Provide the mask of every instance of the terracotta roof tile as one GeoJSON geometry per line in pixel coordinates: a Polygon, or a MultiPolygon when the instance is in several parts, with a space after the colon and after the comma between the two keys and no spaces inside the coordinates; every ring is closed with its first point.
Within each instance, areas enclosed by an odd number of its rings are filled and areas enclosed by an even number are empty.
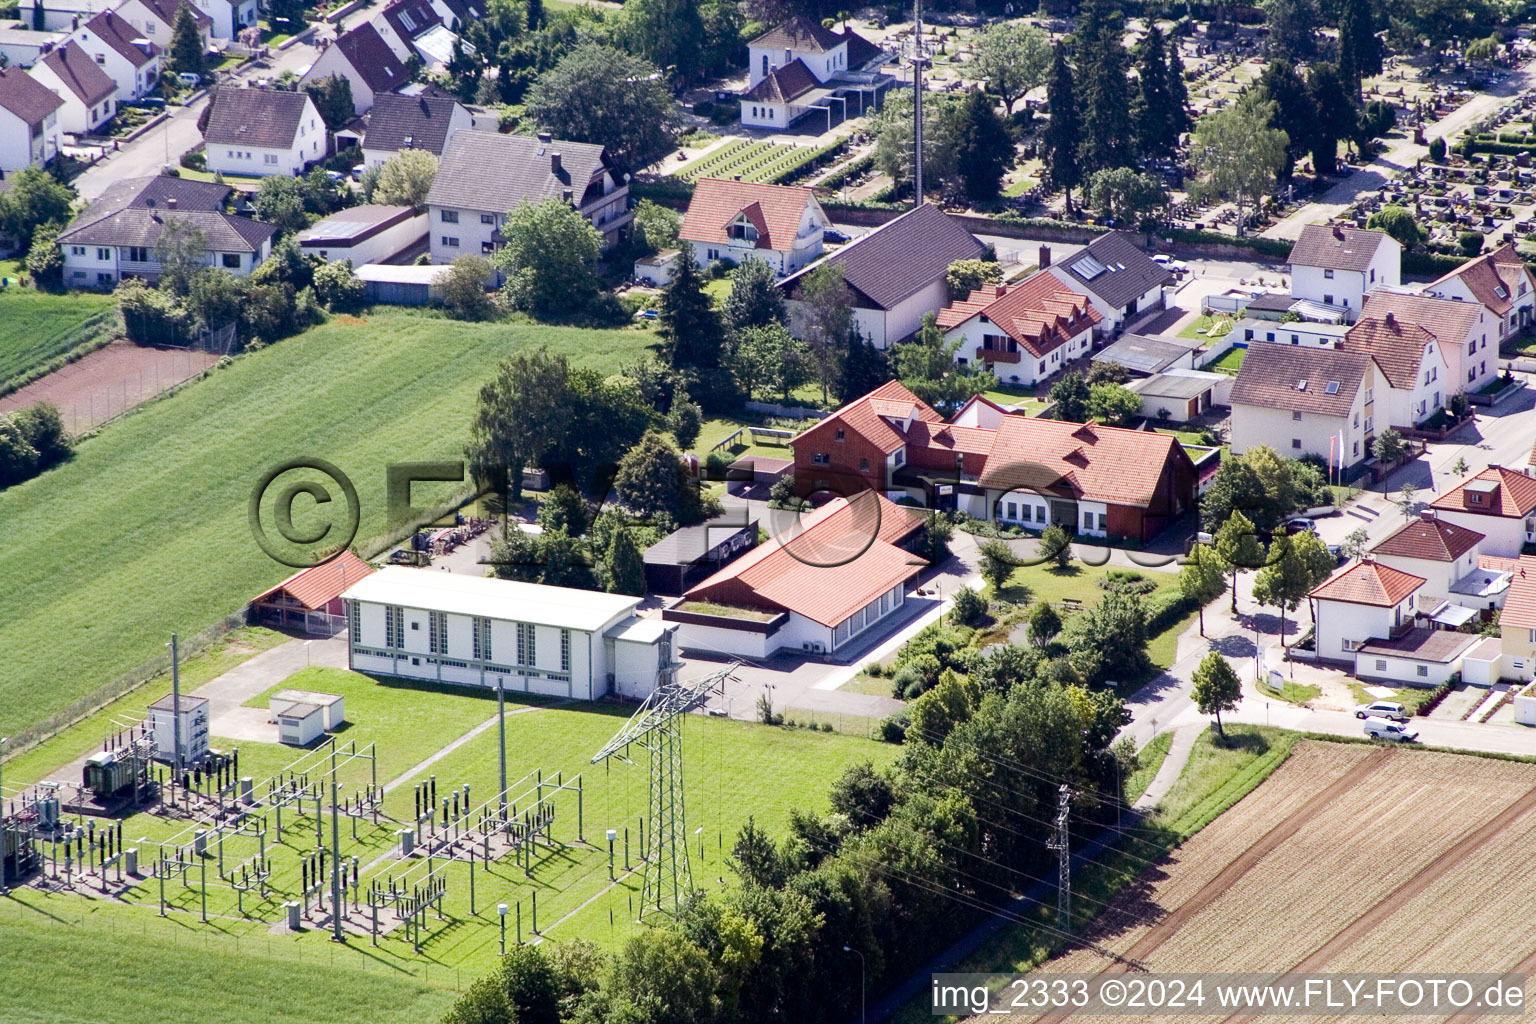
{"type": "Polygon", "coordinates": [[[1102,316],[1087,299],[1047,272],[1041,270],[1017,286],[984,285],[965,300],[941,311],[938,316],[939,326],[950,330],[979,315],[984,316],[1034,357],[1040,358],[1102,320],[1102,316]]]}
{"type": "Polygon", "coordinates": [[[1391,608],[1399,604],[1426,582],[1424,578],[1372,561],[1365,560],[1351,563],[1338,570],[1327,580],[1311,591],[1309,596],[1321,600],[1360,604],[1391,608]]]}
{"type": "Polygon", "coordinates": [[[1408,522],[1371,549],[1373,555],[1451,562],[1455,561],[1472,549],[1484,538],[1483,534],[1444,520],[1418,518],[1408,522]]]}
{"type": "Polygon", "coordinates": [[[702,178],[697,182],[678,236],[685,240],[706,243],[724,243],[732,241],[726,231],[739,214],[745,213],[758,231],[757,248],[787,252],[792,250],[808,205],[821,211],[812,189],[711,178],[702,178]]]}
{"type": "Polygon", "coordinates": [[[1390,236],[1381,231],[1361,229],[1342,225],[1307,225],[1294,246],[1287,261],[1293,266],[1306,266],[1355,271],[1365,271],[1381,245],[1391,243],[1390,236]]]}
{"type": "Polygon", "coordinates": [[[1500,617],[1500,624],[1506,628],[1536,629],[1536,557],[1522,555],[1511,569],[1513,576],[1500,617]]]}
{"type": "Polygon", "coordinates": [[[1416,294],[1379,290],[1367,296],[1361,316],[1384,318],[1389,312],[1400,322],[1419,326],[1440,340],[1443,345],[1464,345],[1478,326],[1480,320],[1486,311],[1477,303],[1416,294]]]}
{"type": "Polygon", "coordinates": [[[1507,468],[1490,466],[1460,482],[1457,486],[1434,499],[1430,506],[1437,509],[1493,515],[1509,518],[1521,518],[1536,510],[1536,480],[1521,473],[1507,468]],[[1467,485],[1476,480],[1498,482],[1497,505],[1486,510],[1465,507],[1463,495],[1467,485]]]}
{"type": "Polygon", "coordinates": [[[1436,336],[1418,325],[1404,322],[1391,313],[1381,317],[1362,317],[1347,333],[1344,340],[1344,350],[1364,353],[1374,359],[1392,387],[1402,390],[1411,390],[1415,387],[1427,346],[1436,341],[1436,336]]]}
{"type": "Polygon", "coordinates": [[[1011,414],[1003,418],[979,481],[984,488],[1012,489],[1025,486],[1042,492],[1069,493],[1082,499],[1117,504],[1145,506],[1150,504],[1171,459],[1187,458],[1173,435],[1088,424],[1078,424],[1011,414]]]}
{"type": "Polygon", "coordinates": [[[834,49],[844,41],[839,34],[802,15],[796,15],[749,42],[749,47],[769,49],[787,49],[811,52],[826,52],[834,49]]]}
{"type": "Polygon", "coordinates": [[[1284,409],[1340,418],[1348,415],[1370,371],[1371,357],[1359,352],[1262,342],[1251,343],[1231,390],[1231,404],[1271,409],[1284,409]],[[1305,389],[1298,387],[1304,381],[1305,389]]]}
{"type": "Polygon", "coordinates": [[[845,405],[802,433],[800,437],[828,428],[828,424],[837,424],[878,446],[887,454],[908,443],[906,436],[889,420],[905,420],[910,413],[931,424],[943,424],[943,417],[898,381],[890,381],[868,394],[845,405]]]}
{"type": "Polygon", "coordinates": [[[374,573],[375,569],[349,550],[344,550],[338,556],[318,565],[301,570],[279,584],[254,598],[252,603],[262,601],[284,591],[305,609],[316,610],[338,597],[358,581],[374,573]]]}
{"type": "Polygon", "coordinates": [[[1434,292],[1454,280],[1460,280],[1479,302],[1498,315],[1506,315],[1518,296],[1529,293],[1536,285],[1536,281],[1512,244],[1506,244],[1500,248],[1462,265],[1426,287],[1426,292],[1434,292]]]}

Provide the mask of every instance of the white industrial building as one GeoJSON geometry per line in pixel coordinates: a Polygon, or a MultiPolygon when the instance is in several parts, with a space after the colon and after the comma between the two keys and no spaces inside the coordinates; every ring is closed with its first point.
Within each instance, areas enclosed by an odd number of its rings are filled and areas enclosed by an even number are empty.
{"type": "Polygon", "coordinates": [[[633,614],[640,598],[395,566],[386,568],[353,585],[345,594],[350,622],[349,665],[355,671],[588,700],[613,692],[640,699],[650,694],[662,674],[673,669],[672,626],[633,614]]]}
{"type": "Polygon", "coordinates": [[[181,694],[179,701],[170,693],[148,706],[148,728],[155,744],[155,757],[159,760],[175,765],[178,739],[181,753],[180,762],[188,766],[198,764],[210,754],[210,701],[206,698],[181,694]]]}

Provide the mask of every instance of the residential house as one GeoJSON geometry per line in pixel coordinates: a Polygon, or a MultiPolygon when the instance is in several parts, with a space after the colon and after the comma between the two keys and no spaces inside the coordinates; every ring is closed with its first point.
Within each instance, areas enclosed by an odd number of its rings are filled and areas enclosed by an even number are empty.
{"type": "Polygon", "coordinates": [[[1291,293],[1294,298],[1310,300],[1344,310],[1346,319],[1352,319],[1364,305],[1366,295],[1380,287],[1397,287],[1400,283],[1401,245],[1385,232],[1335,224],[1306,226],[1293,248],[1289,260],[1292,278],[1291,293]]]}
{"type": "Polygon", "coordinates": [[[1256,342],[1324,348],[1340,347],[1350,328],[1348,324],[1307,321],[1282,322],[1274,320],[1246,317],[1232,325],[1230,335],[1235,339],[1240,339],[1251,346],[1256,342]]]}
{"type": "Polygon", "coordinates": [[[797,15],[749,42],[749,88],[741,95],[741,120],[744,126],[783,130],[813,111],[825,116],[827,129],[841,121],[879,107],[892,80],[876,70],[886,57],[878,47],[849,30],[836,32],[807,17],[797,15]]]}
{"type": "Polygon", "coordinates": [[[1163,289],[1175,282],[1174,274],[1166,267],[1150,259],[1130,234],[1113,231],[1099,237],[1066,262],[1044,268],[1067,287],[1088,298],[1100,315],[1096,333],[1107,336],[1117,333],[1128,319],[1146,311],[1161,308],[1163,304],[1163,289]]]}
{"type": "Polygon", "coordinates": [[[16,16],[20,24],[33,29],[38,29],[36,8],[42,7],[42,24],[39,29],[51,32],[71,31],[97,14],[114,9],[123,0],[20,0],[16,16]]]}
{"type": "MultiPolygon", "coordinates": [[[[456,133],[476,129],[476,119],[471,111],[452,97],[423,94],[415,96],[379,94],[368,117],[362,148],[365,167],[379,166],[405,149],[421,149],[441,157],[456,133]]],[[[481,130],[495,131],[494,122],[487,117],[481,125],[481,130]]]]}
{"type": "Polygon", "coordinates": [[[1429,503],[1441,519],[1483,534],[1485,538],[1480,547],[1480,554],[1511,558],[1520,556],[1525,545],[1536,543],[1536,480],[1516,470],[1492,465],[1470,476],[1429,503]]]}
{"type": "Polygon", "coordinates": [[[191,12],[196,23],[202,51],[206,53],[211,49],[213,18],[188,0],[125,0],[115,9],[117,14],[125,20],[145,38],[155,44],[163,51],[170,50],[175,21],[181,7],[186,6],[191,12]]]}
{"type": "Polygon", "coordinates": [[[351,259],[354,268],[373,263],[384,263],[410,250],[425,250],[428,221],[426,213],[417,213],[411,206],[361,205],[342,210],[328,216],[299,232],[294,238],[302,253],[315,255],[332,263],[351,259]]]}
{"type": "Polygon", "coordinates": [[[663,621],[677,624],[679,646],[697,653],[762,659],[785,649],[813,655],[844,653],[867,644],[880,626],[904,606],[906,590],[925,562],[910,551],[923,523],[922,515],[868,491],[833,500],[810,513],[795,515],[768,539],[685,592],[682,601],[663,612],[663,621]]]}
{"type": "Polygon", "coordinates": [[[1283,456],[1297,458],[1312,455],[1342,469],[1344,478],[1349,480],[1370,455],[1377,424],[1376,389],[1381,386],[1376,363],[1364,352],[1282,345],[1258,344],[1250,346],[1231,389],[1229,403],[1231,410],[1230,442],[1232,454],[1239,455],[1258,445],[1272,446],[1283,456]]]}
{"type": "Polygon", "coordinates": [[[194,4],[212,19],[211,32],[213,37],[222,40],[235,40],[242,30],[256,26],[258,19],[258,0],[193,0],[194,4]]]}
{"type": "Polygon", "coordinates": [[[358,581],[343,594],[349,616],[349,667],[360,672],[593,701],[612,692],[643,699],[674,672],[672,625],[653,619],[642,619],[633,614],[640,598],[390,565],[358,581]]]}
{"type": "Polygon", "coordinates": [[[937,314],[937,323],[948,342],[961,341],[956,358],[963,364],[972,360],[981,363],[1001,380],[1024,386],[1034,385],[1056,374],[1067,364],[1091,353],[1094,328],[1104,318],[1088,299],[1043,270],[1016,285],[984,284],[963,300],[951,304],[937,314]]]}
{"type": "Polygon", "coordinates": [[[489,255],[501,246],[500,229],[508,213],[525,202],[538,202],[552,198],[567,200],[603,235],[605,248],[618,243],[633,216],[628,206],[628,175],[612,161],[602,146],[553,140],[547,133],[534,138],[479,131],[457,132],[444,154],[428,198],[433,263],[448,263],[462,254],[489,255]]]}
{"type": "Polygon", "coordinates": [[[1422,326],[1399,319],[1394,312],[1388,311],[1382,317],[1366,316],[1356,322],[1345,337],[1342,349],[1370,356],[1380,372],[1378,382],[1384,385],[1384,394],[1373,396],[1379,403],[1373,418],[1380,427],[1416,427],[1441,409],[1445,398],[1459,389],[1449,374],[1446,356],[1437,337],[1422,326]]]}
{"type": "Polygon", "coordinates": [[[799,292],[808,275],[824,265],[838,264],[853,298],[852,314],[860,335],[881,350],[916,333],[925,313],[936,313],[949,303],[945,272],[955,260],[978,258],[984,250],[983,244],[937,206],[925,203],[795,272],[779,284],[788,302],[791,332],[802,334],[804,314],[799,292]]]}
{"type": "Polygon", "coordinates": [[[889,382],[813,425],[792,440],[796,491],[807,495],[826,490],[845,494],[867,489],[894,497],[910,497],[936,507],[962,510],[979,519],[1039,528],[1056,522],[1087,536],[1149,539],[1194,506],[1197,478],[1193,464],[1173,435],[1040,419],[1010,413],[978,396],[947,421],[898,382],[889,382]]]}
{"type": "Polygon", "coordinates": [[[70,39],[78,44],[116,83],[115,99],[119,105],[142,98],[157,86],[161,68],[161,48],[145,37],[117,13],[108,11],[97,15],[71,33],[70,39]]]}
{"type": "Polygon", "coordinates": [[[340,77],[349,81],[355,114],[362,114],[374,107],[378,95],[391,93],[409,81],[409,72],[371,23],[363,23],[326,44],[301,80],[301,87],[333,77],[340,77]]]}
{"type": "Polygon", "coordinates": [[[161,272],[156,249],[167,227],[177,225],[200,232],[205,240],[204,264],[225,269],[237,276],[247,275],[269,255],[277,230],[274,225],[224,212],[224,205],[232,190],[229,186],[161,175],[113,182],[105,192],[74,218],[58,239],[64,264],[64,281],[69,287],[110,289],[124,277],[139,277],[154,282],[161,272]]]}
{"type": "Polygon", "coordinates": [[[1445,386],[1446,398],[1459,391],[1471,392],[1480,389],[1497,375],[1500,318],[1480,303],[1388,290],[1379,290],[1367,296],[1362,318],[1393,316],[1400,322],[1419,326],[1439,341],[1439,349],[1447,365],[1448,380],[1445,386]]]}
{"type": "Polygon", "coordinates": [[[67,39],[67,31],[57,30],[39,31],[10,24],[0,25],[0,62],[3,66],[29,68],[67,39]]]}
{"type": "Polygon", "coordinates": [[[462,33],[465,26],[485,17],[486,7],[482,0],[429,0],[445,28],[455,33],[462,33]]]}
{"type": "Polygon", "coordinates": [[[0,68],[0,175],[51,161],[59,152],[61,127],[59,117],[64,100],[21,68],[0,68]]]}
{"type": "Polygon", "coordinates": [[[58,113],[59,126],[63,132],[76,135],[94,132],[113,117],[116,111],[116,83],[77,43],[69,42],[65,46],[50,51],[29,72],[35,80],[49,89],[64,102],[58,113]]]}
{"type": "Polygon", "coordinates": [[[414,41],[431,29],[442,24],[441,16],[428,0],[394,0],[370,20],[371,24],[399,61],[408,61],[413,55],[426,60],[418,51],[414,41]]]}
{"type": "Polygon", "coordinates": [[[1536,279],[1511,243],[1469,261],[1424,288],[1426,294],[1481,304],[1498,320],[1496,345],[1512,337],[1531,324],[1536,316],[1536,279]]]}
{"type": "Polygon", "coordinates": [[[1354,663],[1356,651],[1372,641],[1400,638],[1412,629],[1420,607],[1419,593],[1425,582],[1424,578],[1372,560],[1355,560],[1336,571],[1309,593],[1315,627],[1315,650],[1318,658],[1354,663]]]}
{"type": "Polygon", "coordinates": [[[1522,555],[1512,567],[1512,578],[1506,601],[1500,616],[1500,639],[1502,658],[1502,676],[1523,682],[1531,680],[1536,674],[1536,557],[1522,555]]]}
{"type": "Polygon", "coordinates": [[[307,93],[255,88],[222,88],[215,93],[208,109],[204,137],[208,171],[249,176],[297,175],[327,155],[326,127],[317,109],[307,93]]]}
{"type": "Polygon", "coordinates": [[[690,244],[694,261],[702,268],[726,258],[738,264],[748,259],[763,260],[779,275],[791,274],[819,257],[823,249],[823,233],[831,224],[811,188],[782,186],[705,177],[697,181],[679,232],[680,239],[690,244]]]}
{"type": "Polygon", "coordinates": [[[1481,533],[1441,518],[1435,509],[1427,508],[1418,517],[1411,519],[1371,549],[1373,561],[1425,578],[1420,600],[1432,619],[1437,618],[1435,607],[1445,602],[1455,607],[1439,613],[1445,625],[1454,628],[1484,612],[1490,613],[1502,606],[1509,586],[1510,572],[1480,566],[1480,546],[1484,539],[1481,533]]]}

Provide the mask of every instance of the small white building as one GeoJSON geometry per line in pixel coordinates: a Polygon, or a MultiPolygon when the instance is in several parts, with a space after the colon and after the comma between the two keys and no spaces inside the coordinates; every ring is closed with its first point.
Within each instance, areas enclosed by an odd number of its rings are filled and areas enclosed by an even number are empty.
{"type": "Polygon", "coordinates": [[[63,132],[77,135],[93,132],[112,118],[116,111],[116,84],[85,52],[77,43],[71,42],[48,53],[31,70],[32,77],[60,97],[63,103],[59,111],[59,125],[63,132]]]}
{"type": "Polygon", "coordinates": [[[170,764],[175,765],[177,746],[179,741],[181,765],[188,766],[199,764],[210,754],[210,703],[207,698],[181,694],[178,703],[170,693],[148,706],[148,727],[155,744],[155,758],[170,764]]]}
{"type": "Polygon", "coordinates": [[[1424,288],[1426,294],[1482,304],[1497,321],[1497,343],[1509,339],[1531,324],[1536,313],[1536,280],[1512,244],[1506,245],[1466,263],[1424,288]]]}
{"type": "Polygon", "coordinates": [[[1161,308],[1164,302],[1163,291],[1176,280],[1172,271],[1150,258],[1128,233],[1113,231],[1099,237],[1064,263],[1050,265],[1046,269],[1068,288],[1089,299],[1101,317],[1095,331],[1101,335],[1113,335],[1119,331],[1127,319],[1150,310],[1161,308]]]}
{"type": "Polygon", "coordinates": [[[1311,321],[1295,321],[1285,322],[1269,319],[1247,317],[1234,324],[1229,335],[1250,345],[1260,342],[1321,348],[1338,348],[1350,329],[1348,325],[1311,321]]]}
{"type": "Polygon", "coordinates": [[[354,268],[365,264],[386,262],[403,251],[422,245],[427,232],[427,216],[408,206],[364,205],[346,209],[326,217],[300,232],[294,237],[302,253],[315,255],[330,262],[351,261],[354,268]]]}
{"type": "Polygon", "coordinates": [[[1366,294],[1383,287],[1397,287],[1400,283],[1401,245],[1385,232],[1336,224],[1332,225],[1307,225],[1295,244],[1289,258],[1292,280],[1291,293],[1294,298],[1311,300],[1346,310],[1346,318],[1353,319],[1364,306],[1366,294]]]}
{"type": "Polygon", "coordinates": [[[363,264],[354,268],[355,275],[364,282],[366,299],[370,302],[392,305],[426,306],[442,299],[445,282],[453,268],[448,265],[405,266],[385,264],[363,264]]]}
{"type": "Polygon", "coordinates": [[[1377,406],[1374,400],[1377,369],[1370,356],[1358,352],[1263,343],[1250,344],[1227,400],[1231,410],[1230,442],[1233,455],[1240,455],[1257,445],[1267,445],[1289,458],[1315,456],[1343,469],[1346,480],[1371,454],[1371,442],[1377,428],[1377,406]]]}
{"type": "Polygon", "coordinates": [[[222,40],[235,40],[242,30],[258,25],[258,0],[193,0],[196,6],[211,17],[211,33],[213,37],[222,40]]]}
{"type": "Polygon", "coordinates": [[[223,88],[213,95],[204,134],[207,169],[212,172],[259,177],[278,175],[292,176],[303,172],[310,164],[327,156],[327,137],[324,122],[307,93],[271,89],[223,88]]]}
{"type": "Polygon", "coordinates": [[[633,697],[646,697],[656,686],[660,673],[672,671],[672,628],[648,628],[634,614],[639,598],[391,565],[357,583],[344,594],[350,613],[349,660],[352,670],[464,685],[591,700],[615,691],[633,697]]]}
{"type": "Polygon", "coordinates": [[[703,177],[697,181],[679,232],[679,239],[690,244],[695,263],[703,269],[725,258],[739,264],[748,259],[763,260],[780,276],[792,273],[821,256],[824,232],[831,224],[811,188],[773,185],[703,177]]]}
{"type": "Polygon", "coordinates": [[[36,8],[41,7],[43,15],[43,29],[47,31],[69,31],[98,14],[115,8],[122,0],[19,0],[17,14],[19,24],[32,28],[36,26],[36,8]]]}
{"type": "Polygon", "coordinates": [[[404,64],[387,45],[371,23],[363,23],[326,44],[301,80],[301,87],[333,77],[340,77],[349,81],[355,114],[363,114],[373,107],[378,95],[390,93],[409,82],[410,76],[404,64]]]}
{"type": "Polygon", "coordinates": [[[339,728],[346,722],[344,698],[340,695],[293,689],[283,689],[269,697],[269,710],[279,729],[279,743],[296,746],[309,746],[328,732],[339,728]]]}
{"type": "Polygon", "coordinates": [[[161,48],[112,10],[97,15],[70,33],[70,39],[81,47],[116,83],[115,98],[119,104],[136,100],[145,96],[157,86],[161,68],[161,48]]]}
{"type": "Polygon", "coordinates": [[[45,164],[58,155],[61,131],[58,113],[65,102],[47,87],[18,68],[8,69],[0,68],[0,174],[45,164]]]}
{"type": "Polygon", "coordinates": [[[683,257],[682,251],[675,249],[668,249],[636,260],[633,267],[633,272],[636,279],[658,288],[664,288],[670,283],[678,268],[683,257]]]}
{"type": "Polygon", "coordinates": [[[1416,627],[1397,637],[1373,640],[1362,645],[1355,653],[1355,676],[1363,680],[1426,687],[1436,687],[1448,681],[1452,675],[1460,671],[1463,655],[1480,641],[1478,636],[1451,630],[1416,627]]]}
{"type": "Polygon", "coordinates": [[[1189,422],[1208,412],[1215,405],[1224,405],[1234,382],[1227,374],[1187,369],[1176,369],[1127,382],[1126,387],[1141,398],[1140,416],[1155,422],[1189,422]]]}
{"type": "Polygon", "coordinates": [[[1338,570],[1310,593],[1315,631],[1315,652],[1320,659],[1353,663],[1359,649],[1373,641],[1399,639],[1412,628],[1419,609],[1418,593],[1425,582],[1422,577],[1368,560],[1352,562],[1338,570]]]}
{"type": "Polygon", "coordinates": [[[1484,535],[1478,553],[1509,558],[1519,557],[1525,544],[1536,543],[1536,480],[1518,471],[1494,465],[1471,475],[1443,494],[1436,497],[1430,505],[1440,519],[1484,535]]]}

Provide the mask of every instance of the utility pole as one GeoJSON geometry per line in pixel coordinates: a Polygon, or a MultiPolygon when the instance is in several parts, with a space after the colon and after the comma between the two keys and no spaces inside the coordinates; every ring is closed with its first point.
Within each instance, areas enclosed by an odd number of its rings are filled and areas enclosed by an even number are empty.
{"type": "Polygon", "coordinates": [[[339,832],[339,821],[335,742],[332,738],[330,775],[331,779],[332,845],[331,883],[333,906],[333,922],[332,937],[333,941],[343,941],[342,919],[343,909],[341,886],[341,862],[339,832]]]}
{"type": "Polygon", "coordinates": [[[506,819],[507,793],[507,785],[505,721],[504,682],[498,677],[497,689],[498,707],[498,727],[500,778],[500,804],[502,820],[506,819]]]}
{"type": "Polygon", "coordinates": [[[1047,841],[1047,848],[1058,852],[1058,918],[1057,927],[1067,931],[1071,930],[1070,836],[1069,827],[1070,803],[1073,794],[1068,784],[1061,784],[1059,791],[1058,809],[1052,837],[1047,841]]]}
{"type": "Polygon", "coordinates": [[[177,634],[173,633],[170,643],[172,662],[173,697],[172,706],[173,746],[173,758],[177,777],[176,782],[180,783],[183,766],[180,721],[179,670],[179,650],[177,634]]]}
{"type": "Polygon", "coordinates": [[[921,0],[916,0],[914,10],[915,18],[912,63],[914,75],[914,183],[915,197],[914,208],[924,203],[923,172],[923,70],[927,61],[924,51],[922,35],[921,0]]]}

